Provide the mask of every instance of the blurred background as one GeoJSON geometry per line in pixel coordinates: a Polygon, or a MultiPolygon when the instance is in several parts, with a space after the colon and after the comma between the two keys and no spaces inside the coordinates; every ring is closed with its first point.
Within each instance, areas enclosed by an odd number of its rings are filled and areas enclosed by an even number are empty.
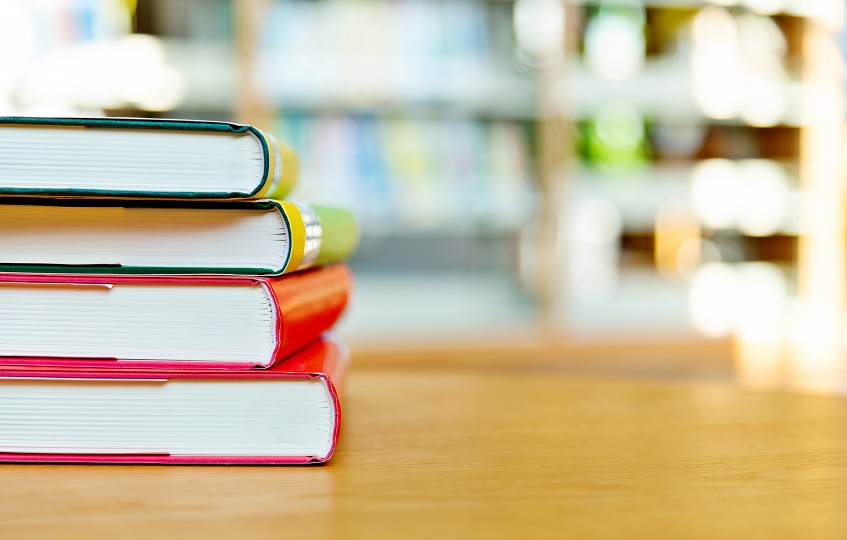
{"type": "Polygon", "coordinates": [[[359,365],[446,364],[476,368],[507,364],[663,376],[732,377],[755,387],[787,386],[826,391],[847,390],[847,351],[842,337],[845,320],[845,170],[844,3],[836,0],[316,0],[6,0],[0,4],[0,114],[146,116],[240,121],[271,130],[300,153],[303,176],[292,198],[354,207],[364,228],[361,249],[351,263],[357,278],[356,296],[344,324],[359,365]]]}

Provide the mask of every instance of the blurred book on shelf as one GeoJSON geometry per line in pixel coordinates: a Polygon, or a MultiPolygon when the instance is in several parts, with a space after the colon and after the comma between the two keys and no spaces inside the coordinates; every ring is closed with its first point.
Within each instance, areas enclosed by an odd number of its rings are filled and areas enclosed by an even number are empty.
{"type": "Polygon", "coordinates": [[[291,114],[280,117],[275,131],[295,148],[300,157],[302,176],[308,180],[300,183],[292,196],[326,204],[351,204],[368,234],[377,235],[419,230],[513,230],[522,228],[533,215],[535,193],[527,135],[522,126],[502,121],[482,123],[468,119],[397,118],[368,115],[318,115],[291,114]]]}
{"type": "Polygon", "coordinates": [[[419,105],[439,105],[505,116],[532,116],[535,109],[533,78],[521,77],[511,59],[512,30],[509,6],[466,1],[348,2],[274,2],[264,18],[262,35],[258,48],[257,87],[263,90],[269,100],[285,109],[303,107],[311,108],[356,107],[372,108],[397,107],[409,109],[419,105]]]}
{"type": "Polygon", "coordinates": [[[0,115],[67,116],[75,115],[100,116],[104,110],[118,110],[151,112],[171,110],[184,99],[184,81],[182,75],[165,61],[165,49],[160,40],[152,36],[132,33],[136,3],[119,0],[72,0],[67,2],[51,1],[21,1],[3,2],[0,8],[0,65],[0,115]]]}

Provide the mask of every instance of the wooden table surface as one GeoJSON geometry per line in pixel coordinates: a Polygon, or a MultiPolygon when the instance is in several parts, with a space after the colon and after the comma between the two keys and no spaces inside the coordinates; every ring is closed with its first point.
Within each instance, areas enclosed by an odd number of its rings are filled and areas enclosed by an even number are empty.
{"type": "Polygon", "coordinates": [[[165,535],[204,538],[568,538],[805,538],[847,538],[847,402],[845,398],[745,391],[723,382],[605,378],[548,372],[381,369],[355,369],[347,387],[341,443],[333,460],[325,466],[290,467],[0,465],[0,537],[160,538],[165,535]]]}

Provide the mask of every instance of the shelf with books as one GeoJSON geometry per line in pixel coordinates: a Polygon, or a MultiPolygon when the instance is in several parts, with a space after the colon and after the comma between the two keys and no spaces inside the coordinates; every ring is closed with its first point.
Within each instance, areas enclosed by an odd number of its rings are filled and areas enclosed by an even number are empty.
{"type": "Polygon", "coordinates": [[[531,73],[521,72],[513,60],[514,46],[511,4],[468,2],[342,2],[330,0],[322,2],[273,2],[264,13],[256,50],[255,81],[267,101],[284,107],[320,103],[429,104],[487,104],[499,101],[534,103],[534,79],[531,73]]]}
{"type": "MultiPolygon", "coordinates": [[[[763,16],[759,11],[780,13],[787,3],[767,9],[753,2],[729,8],[702,2],[584,2],[573,8],[574,30],[571,58],[553,84],[553,109],[579,124],[580,159],[629,159],[635,168],[669,150],[678,159],[787,157],[761,153],[771,140],[754,143],[747,132],[740,137],[723,131],[730,140],[741,141],[742,149],[730,148],[730,155],[714,155],[702,149],[711,142],[702,140],[711,126],[738,129],[777,126],[787,129],[801,126],[801,97],[808,89],[801,78],[800,38],[803,20],[795,17],[763,16]],[[630,149],[611,148],[622,143],[633,143],[630,149]]],[[[799,137],[794,137],[790,155],[796,160],[799,137]]]]}
{"type": "Polygon", "coordinates": [[[625,80],[608,80],[593,74],[582,61],[573,61],[556,82],[555,91],[559,100],[558,105],[570,117],[576,119],[591,119],[602,113],[611,104],[627,106],[646,119],[655,122],[670,124],[709,124],[763,127],[778,125],[792,127],[800,127],[802,119],[800,107],[800,96],[805,90],[800,80],[764,81],[767,88],[764,96],[751,86],[749,95],[739,96],[739,100],[746,100],[745,105],[748,109],[739,108],[727,114],[709,115],[698,102],[696,83],[690,63],[681,58],[662,58],[647,61],[638,74],[625,80]],[[768,97],[772,98],[771,109],[765,110],[757,101],[768,97]]]}
{"type": "MultiPolygon", "coordinates": [[[[487,120],[532,121],[538,117],[535,80],[514,75],[492,75],[476,79],[473,87],[462,86],[450,87],[435,84],[403,87],[368,77],[366,73],[341,73],[323,80],[310,82],[292,74],[292,80],[284,84],[257,82],[257,88],[271,87],[270,91],[262,90],[260,99],[271,106],[289,112],[392,115],[423,114],[435,117],[462,115],[487,120]]],[[[183,76],[185,87],[185,94],[178,108],[190,113],[217,113],[230,110],[237,98],[239,79],[239,70],[236,54],[229,42],[222,40],[199,40],[175,37],[162,38],[167,63],[183,76]]]]}
{"type": "Polygon", "coordinates": [[[506,121],[482,122],[464,117],[440,118],[418,117],[408,113],[403,117],[375,115],[284,114],[277,118],[275,132],[295,148],[300,155],[302,176],[310,181],[301,183],[294,195],[303,199],[328,204],[346,203],[355,210],[366,232],[408,230],[470,232],[477,230],[497,231],[518,230],[532,219],[538,193],[533,180],[532,157],[525,125],[506,121]]]}
{"type": "MultiPolygon", "coordinates": [[[[775,374],[789,357],[802,357],[800,369],[839,365],[840,330],[844,317],[844,165],[837,148],[844,143],[843,57],[837,51],[835,31],[843,26],[844,7],[840,2],[794,3],[767,9],[741,1],[731,6],[684,2],[585,2],[568,13],[575,30],[568,47],[569,61],[554,82],[549,105],[570,127],[574,142],[571,163],[546,171],[563,197],[555,199],[552,224],[561,230],[556,268],[563,277],[555,300],[566,326],[579,327],[578,316],[587,297],[601,310],[625,294],[622,276],[636,266],[666,282],[679,284],[688,306],[679,314],[706,336],[730,336],[735,340],[741,375],[775,374]],[[832,16],[825,17],[795,8],[821,8],[832,16]]],[[[632,313],[630,323],[636,326],[643,313],[632,313]]]]}
{"type": "Polygon", "coordinates": [[[694,162],[647,165],[640,169],[617,172],[584,167],[569,173],[573,184],[570,196],[574,202],[601,201],[612,205],[619,216],[621,232],[653,233],[660,213],[680,208],[691,208],[703,231],[733,231],[751,236],[796,235],[799,229],[798,214],[800,194],[798,184],[796,163],[782,163],[770,160],[756,159],[738,160],[713,159],[694,162]]]}
{"type": "Polygon", "coordinates": [[[154,36],[132,33],[138,3],[119,0],[83,0],[74,2],[10,2],[0,6],[0,47],[11,52],[3,56],[0,66],[4,74],[0,87],[0,113],[10,115],[19,114],[41,116],[102,116],[105,111],[128,111],[137,115],[147,115],[170,110],[183,98],[183,81],[179,72],[167,64],[161,41],[154,36]]]}
{"type": "MultiPolygon", "coordinates": [[[[459,112],[483,117],[529,119],[537,117],[537,87],[534,73],[519,68],[513,59],[512,4],[463,1],[457,2],[352,2],[333,0],[318,2],[257,2],[231,11],[250,21],[249,52],[239,55],[232,46],[235,37],[226,33],[195,30],[185,17],[186,6],[169,6],[158,0],[162,13],[178,12],[177,17],[151,16],[143,29],[163,36],[170,61],[186,76],[188,89],[184,109],[205,111],[216,108],[229,108],[238,83],[233,77],[246,55],[251,68],[243,76],[256,94],[250,97],[273,109],[329,110],[354,113],[362,111],[403,114],[407,109],[452,114],[459,112]],[[207,82],[216,65],[224,69],[223,87],[207,82]]],[[[222,9],[218,18],[232,15],[222,9]]]]}
{"type": "Polygon", "coordinates": [[[591,6],[602,5],[612,7],[618,6],[627,7],[637,6],[647,9],[676,10],[691,10],[700,9],[711,6],[722,6],[746,9],[758,14],[770,16],[777,15],[785,15],[795,17],[824,17],[831,14],[832,9],[823,2],[799,0],[761,1],[753,0],[632,0],[569,0],[573,4],[583,6],[591,6]]]}
{"type": "Polygon", "coordinates": [[[730,123],[755,126],[787,125],[798,127],[801,121],[800,96],[805,90],[802,78],[802,29],[807,19],[789,16],[758,13],[759,5],[725,7],[704,3],[697,5],[670,2],[648,8],[638,3],[597,2],[572,8],[572,52],[555,84],[558,104],[571,119],[595,116],[609,103],[624,103],[655,122],[680,123],[730,123]]]}

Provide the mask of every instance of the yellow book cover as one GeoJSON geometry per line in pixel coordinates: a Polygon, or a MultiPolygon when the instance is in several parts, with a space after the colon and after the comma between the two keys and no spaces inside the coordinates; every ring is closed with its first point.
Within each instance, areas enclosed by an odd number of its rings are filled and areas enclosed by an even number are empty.
{"type": "Polygon", "coordinates": [[[253,201],[192,201],[74,198],[61,199],[8,197],[0,199],[0,272],[134,274],[214,274],[277,275],[348,259],[356,249],[359,236],[353,213],[345,209],[265,199],[253,201]]]}

